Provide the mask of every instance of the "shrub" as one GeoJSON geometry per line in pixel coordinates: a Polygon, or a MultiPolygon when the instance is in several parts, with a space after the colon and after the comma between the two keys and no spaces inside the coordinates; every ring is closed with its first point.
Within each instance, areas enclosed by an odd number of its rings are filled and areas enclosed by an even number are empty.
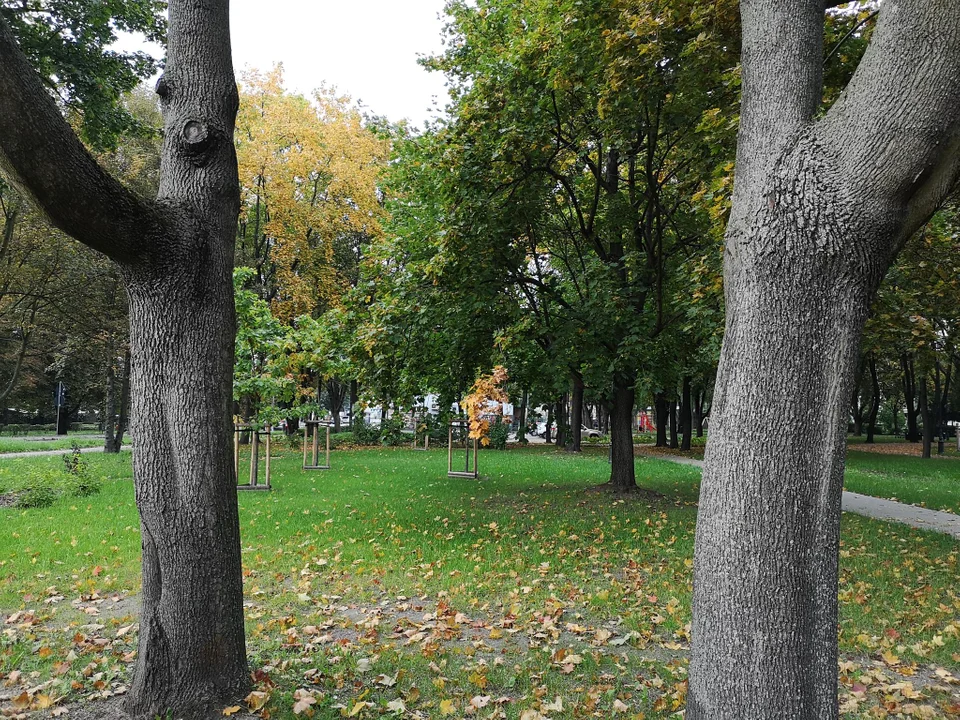
{"type": "Polygon", "coordinates": [[[350,431],[335,433],[331,433],[331,448],[338,448],[355,446],[359,444],[357,441],[354,433],[350,431]]]}
{"type": "Polygon", "coordinates": [[[73,496],[84,497],[100,493],[100,481],[89,473],[88,465],[81,452],[79,446],[75,443],[70,454],[64,454],[62,458],[66,470],[68,490],[73,496]]]}
{"type": "Polygon", "coordinates": [[[380,435],[380,443],[385,446],[398,446],[409,442],[411,438],[404,432],[405,421],[401,413],[396,413],[387,420],[381,422],[380,435]]]}
{"type": "Polygon", "coordinates": [[[381,429],[365,424],[362,416],[358,416],[355,420],[353,429],[353,433],[355,440],[358,445],[374,445],[380,442],[381,434],[381,429]]]}
{"type": "Polygon", "coordinates": [[[40,484],[27,488],[18,494],[14,505],[19,508],[40,508],[52,505],[60,494],[57,488],[49,485],[40,484]]]}
{"type": "Polygon", "coordinates": [[[506,449],[507,439],[509,434],[510,428],[509,424],[503,422],[502,418],[496,417],[493,423],[490,425],[488,433],[490,441],[490,447],[497,450],[502,450],[506,449]]]}

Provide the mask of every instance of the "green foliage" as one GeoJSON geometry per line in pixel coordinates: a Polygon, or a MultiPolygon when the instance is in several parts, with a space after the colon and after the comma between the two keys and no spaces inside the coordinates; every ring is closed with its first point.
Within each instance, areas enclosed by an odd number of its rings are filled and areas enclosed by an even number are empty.
{"type": "Polygon", "coordinates": [[[406,444],[410,441],[411,437],[404,432],[405,421],[401,412],[393,412],[389,418],[381,421],[380,436],[380,442],[382,446],[393,447],[406,444]]]}
{"type": "Polygon", "coordinates": [[[79,497],[86,497],[99,493],[101,488],[100,480],[91,475],[88,465],[82,454],[79,446],[75,442],[70,454],[61,456],[64,464],[68,483],[68,491],[73,495],[79,497]]]}
{"type": "Polygon", "coordinates": [[[121,104],[121,98],[142,80],[154,74],[160,66],[160,61],[143,52],[119,52],[108,47],[117,40],[117,31],[141,33],[150,41],[164,43],[166,27],[164,0],[0,0],[0,15],[11,27],[21,48],[48,85],[55,88],[61,101],[77,113],[81,135],[86,142],[97,148],[112,147],[121,133],[138,130],[138,122],[121,104]]]}

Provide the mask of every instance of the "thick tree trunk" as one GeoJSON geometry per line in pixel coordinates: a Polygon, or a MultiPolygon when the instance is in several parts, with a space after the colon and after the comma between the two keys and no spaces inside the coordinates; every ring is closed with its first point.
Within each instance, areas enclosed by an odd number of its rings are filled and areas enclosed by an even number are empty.
{"type": "Polygon", "coordinates": [[[933,213],[956,182],[960,168],[960,21],[955,0],[895,0],[881,4],[878,22],[863,60],[840,98],[821,117],[824,3],[742,0],[742,93],[734,194],[725,242],[724,271],[726,322],[700,498],[695,547],[692,646],[686,720],[829,720],[838,716],[837,588],[840,511],[847,419],[861,332],[874,291],[902,243],[933,213]],[[770,443],[762,431],[780,427],[789,443],[770,443]]]}
{"type": "Polygon", "coordinates": [[[867,424],[867,432],[866,443],[871,444],[875,443],[876,423],[879,411],[881,399],[881,394],[875,355],[871,353],[868,358],[868,366],[870,374],[872,395],[870,409],[867,424]]]}
{"type": "Polygon", "coordinates": [[[633,442],[633,426],[632,417],[635,392],[631,382],[624,378],[615,378],[613,386],[612,403],[610,414],[611,448],[610,454],[611,464],[611,474],[610,483],[614,489],[621,492],[633,491],[636,487],[633,442]]]}
{"type": "Polygon", "coordinates": [[[665,393],[659,391],[654,398],[654,402],[656,429],[656,447],[667,447],[667,431],[669,423],[668,415],[669,407],[665,393]]]}
{"type": "Polygon", "coordinates": [[[246,661],[236,480],[233,464],[231,420],[235,322],[232,281],[233,249],[239,205],[239,183],[233,137],[238,95],[231,63],[228,0],[170,0],[166,69],[157,86],[165,124],[160,186],[156,203],[146,203],[102,170],[80,143],[16,43],[5,21],[0,16],[0,166],[17,187],[28,191],[58,227],[117,262],[125,281],[130,305],[133,434],[138,444],[133,456],[135,498],[140,513],[143,554],[142,605],[137,659],[125,709],[138,720],[170,716],[187,720],[204,717],[243,697],[250,683],[246,661]]]}
{"type": "Polygon", "coordinates": [[[583,403],[584,385],[582,377],[578,372],[572,372],[572,391],[570,401],[570,414],[571,418],[570,423],[569,434],[566,444],[566,450],[570,452],[582,452],[582,447],[583,403]]]}

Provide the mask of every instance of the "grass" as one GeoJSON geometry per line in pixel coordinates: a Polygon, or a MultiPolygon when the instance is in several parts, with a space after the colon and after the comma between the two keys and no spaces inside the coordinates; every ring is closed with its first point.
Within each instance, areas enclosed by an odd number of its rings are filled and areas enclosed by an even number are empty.
{"type": "Polygon", "coordinates": [[[846,489],[868,495],[897,500],[907,503],[960,514],[960,461],[955,460],[878,454],[867,452],[859,452],[851,448],[847,457],[845,480],[846,489]]]}
{"type": "Polygon", "coordinates": [[[9,453],[30,452],[48,450],[68,450],[75,444],[82,448],[103,446],[104,441],[102,436],[93,436],[87,435],[60,437],[40,436],[34,440],[22,436],[12,437],[0,436],[0,454],[9,453]]]}
{"type": "MultiPolygon", "coordinates": [[[[336,452],[331,471],[301,472],[299,452],[276,449],[271,492],[240,495],[249,651],[269,717],[291,719],[297,701],[317,718],[397,716],[418,711],[423,718],[464,717],[473,703],[478,718],[499,710],[512,720],[531,710],[555,720],[589,717],[667,718],[684,706],[690,612],[692,550],[699,470],[647,458],[637,460],[638,483],[665,496],[622,499],[592,490],[609,474],[604,451],[576,456],[539,447],[481,454],[481,481],[446,478],[446,450],[375,449],[336,452]]],[[[133,597],[139,588],[139,530],[127,457],[88,456],[91,472],[111,478],[97,497],[65,499],[39,510],[0,510],[0,609],[20,613],[0,637],[0,672],[38,673],[30,685],[53,681],[45,693],[70,700],[122,687],[135,645],[133,597]]],[[[845,515],[841,551],[841,604],[842,696],[848,717],[868,717],[864,708],[911,703],[907,681],[924,690],[919,702],[942,717],[956,700],[929,683],[937,667],[960,672],[960,599],[956,587],[960,546],[952,538],[845,515]]],[[[21,463],[61,462],[57,457],[3,462],[2,469],[21,463]]]]}

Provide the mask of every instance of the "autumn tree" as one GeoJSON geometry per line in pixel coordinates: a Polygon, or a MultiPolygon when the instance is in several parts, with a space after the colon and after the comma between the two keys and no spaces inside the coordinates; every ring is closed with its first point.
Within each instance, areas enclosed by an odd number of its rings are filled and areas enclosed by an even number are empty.
{"type": "MultiPolygon", "coordinates": [[[[128,190],[94,161],[64,118],[62,110],[47,91],[11,27],[11,11],[0,15],[0,166],[6,176],[35,201],[58,227],[116,262],[125,281],[130,306],[133,431],[139,443],[134,458],[135,493],[140,514],[143,551],[142,609],[136,666],[126,706],[132,717],[148,719],[171,712],[175,717],[196,718],[240,695],[249,683],[245,650],[237,497],[232,458],[230,414],[234,324],[232,283],[233,247],[239,203],[233,132],[238,101],[230,54],[228,3],[224,0],[169,2],[168,56],[158,87],[165,125],[158,199],[147,202],[128,190]]],[[[100,3],[90,3],[109,35],[112,27],[100,3]]],[[[140,13],[152,6],[142,2],[140,13]]]]}
{"type": "Polygon", "coordinates": [[[691,720],[731,718],[837,718],[837,580],[840,510],[848,407],[862,331],[874,292],[900,248],[940,205],[957,178],[960,133],[960,7],[952,0],[890,0],[883,3],[866,52],[844,91],[823,114],[824,3],[745,0],[740,4],[743,31],[742,92],[735,189],[725,248],[726,325],[701,492],[695,552],[692,647],[687,715],[691,720]],[[761,429],[780,427],[789,442],[773,444],[761,429]]]}

